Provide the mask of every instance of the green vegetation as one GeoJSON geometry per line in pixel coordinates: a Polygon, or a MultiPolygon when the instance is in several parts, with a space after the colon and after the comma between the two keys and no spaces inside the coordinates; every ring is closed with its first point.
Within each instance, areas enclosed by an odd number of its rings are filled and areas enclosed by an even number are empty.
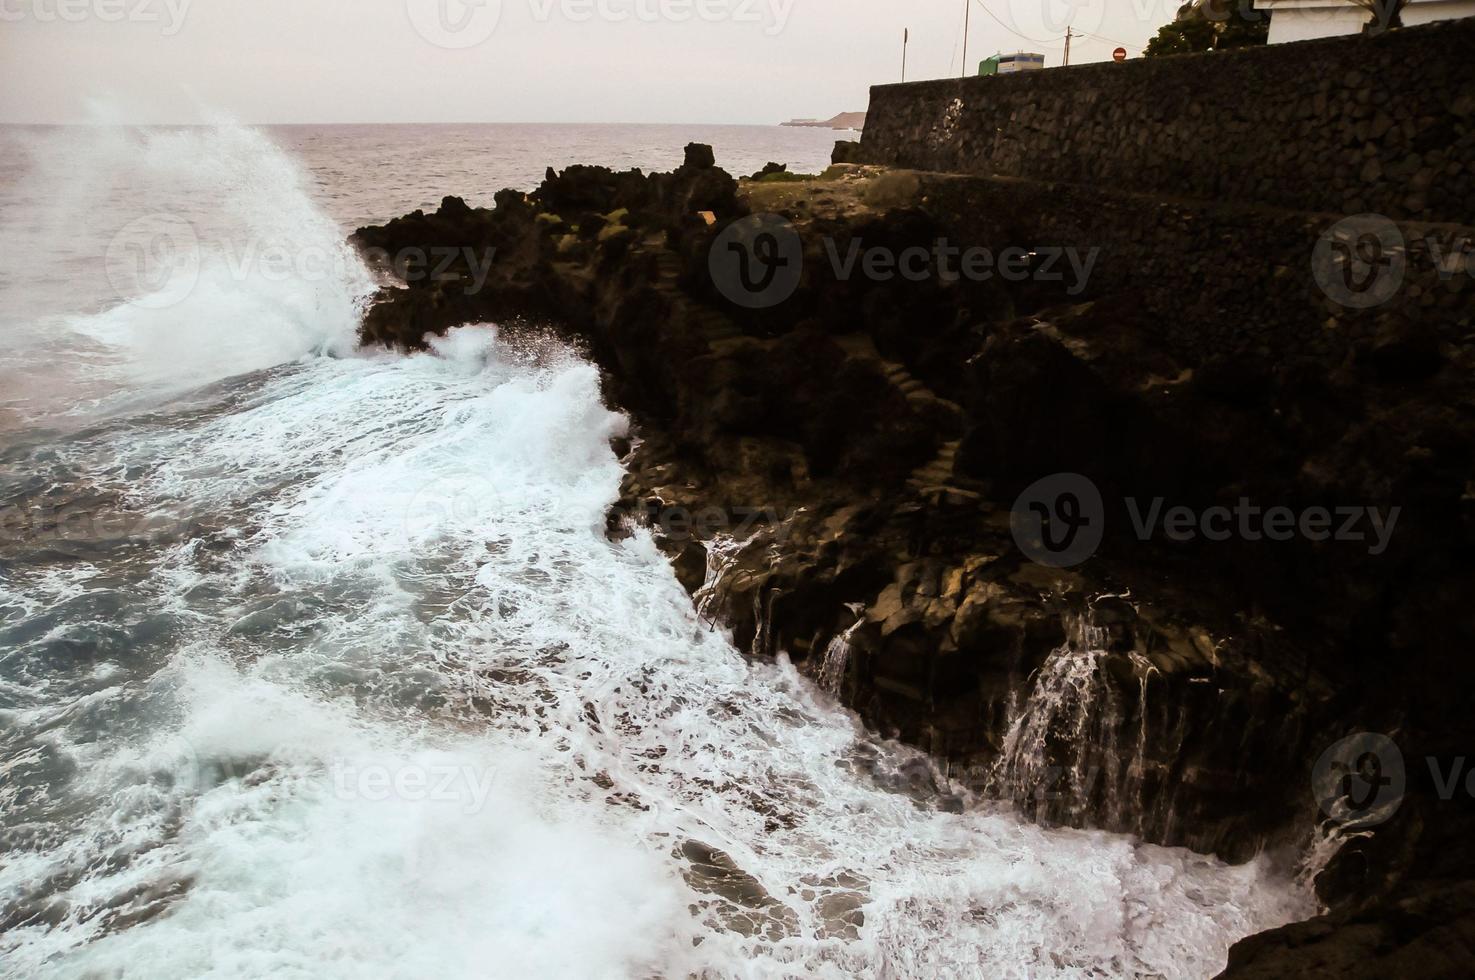
{"type": "Polygon", "coordinates": [[[1162,27],[1156,36],[1149,41],[1144,53],[1148,57],[1263,45],[1268,37],[1269,14],[1255,9],[1251,0],[1192,0],[1180,7],[1174,21],[1162,27]]]}

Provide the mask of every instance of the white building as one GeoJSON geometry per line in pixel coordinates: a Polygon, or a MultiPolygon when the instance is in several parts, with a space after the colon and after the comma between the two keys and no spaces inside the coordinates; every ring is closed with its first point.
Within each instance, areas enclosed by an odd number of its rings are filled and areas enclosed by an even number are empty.
{"type": "MultiPolygon", "coordinates": [[[[1268,42],[1273,44],[1331,36],[1359,33],[1372,16],[1368,7],[1354,0],[1255,0],[1255,9],[1271,13],[1268,42]]],[[[1406,27],[1442,20],[1475,15],[1475,0],[1408,0],[1401,13],[1401,24],[1406,27]]]]}

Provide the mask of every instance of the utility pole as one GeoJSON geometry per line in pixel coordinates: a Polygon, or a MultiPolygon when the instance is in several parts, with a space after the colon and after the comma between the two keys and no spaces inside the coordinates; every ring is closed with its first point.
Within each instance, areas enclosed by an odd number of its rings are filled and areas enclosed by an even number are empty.
{"type": "Polygon", "coordinates": [[[1069,66],[1070,45],[1072,34],[1071,26],[1068,25],[1065,37],[1065,43],[1063,63],[1064,66],[1069,66]]]}
{"type": "Polygon", "coordinates": [[[909,40],[909,29],[904,28],[903,49],[902,61],[901,80],[904,84],[906,77],[906,70],[907,48],[909,40]]]}
{"type": "Polygon", "coordinates": [[[967,49],[972,0],[964,0],[965,10],[965,24],[963,36],[962,53],[962,63],[960,77],[966,77],[968,73],[968,62],[967,49]]]}

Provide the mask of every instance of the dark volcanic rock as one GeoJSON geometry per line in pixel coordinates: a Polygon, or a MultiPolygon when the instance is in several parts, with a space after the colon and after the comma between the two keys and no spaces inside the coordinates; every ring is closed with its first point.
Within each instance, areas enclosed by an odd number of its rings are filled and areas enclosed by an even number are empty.
{"type": "Polygon", "coordinates": [[[711,146],[703,144],[691,143],[685,147],[683,169],[699,170],[708,169],[715,167],[715,157],[711,146]]]}
{"type": "MultiPolygon", "coordinates": [[[[1316,220],[1156,203],[1046,185],[844,168],[836,180],[737,183],[698,145],[670,175],[572,166],[527,195],[504,190],[490,211],[455,200],[355,234],[365,250],[459,249],[441,272],[383,291],[364,321],[364,341],[409,349],[461,322],[529,320],[558,329],[602,366],[609,401],[634,415],[641,432],[611,524],[648,522],[704,617],[729,627],[738,647],[758,657],[786,651],[882,733],[928,749],[961,790],[1008,798],[1040,821],[1104,827],[1239,859],[1279,846],[1304,847],[1321,818],[1310,788],[1310,770],[1325,747],[1354,730],[1390,733],[1414,769],[1469,753],[1475,734],[1463,678],[1475,631],[1468,605],[1475,588],[1475,399],[1469,303],[1405,317],[1401,308],[1337,314],[1276,271],[1306,264],[1316,220]],[[832,258],[854,247],[928,251],[940,238],[990,247],[1109,243],[1085,291],[1040,274],[1017,279],[841,275],[832,258]],[[1236,531],[1225,540],[1138,535],[1129,508],[1232,508],[1242,500],[1303,512],[1352,506],[1399,514],[1385,547],[1331,532],[1274,541],[1236,531]],[[1080,473],[1102,494],[1105,532],[1091,560],[1064,570],[1031,562],[1012,535],[1011,506],[1024,488],[1050,473],[1080,473]],[[802,276],[786,301],[756,311],[730,302],[707,274],[712,247],[729,223],[753,212],[785,215],[803,244],[802,276]],[[1264,323],[1248,318],[1263,290],[1277,291],[1264,323]],[[481,283],[474,258],[490,250],[496,258],[481,283]]],[[[1354,975],[1457,975],[1444,968],[1470,964],[1468,810],[1411,781],[1410,799],[1395,818],[1343,848],[1317,882],[1330,915],[1247,940],[1235,949],[1228,976],[1288,975],[1345,964],[1354,975]]],[[[749,913],[767,906],[723,856],[693,857],[693,871],[749,913]]]]}
{"type": "Polygon", "coordinates": [[[842,164],[859,162],[861,145],[860,141],[840,140],[835,143],[831,159],[832,164],[842,164]]]}
{"type": "Polygon", "coordinates": [[[760,170],[750,176],[749,180],[760,180],[768,176],[775,174],[783,174],[788,172],[788,168],[786,164],[781,164],[773,162],[769,162],[760,170]]]}

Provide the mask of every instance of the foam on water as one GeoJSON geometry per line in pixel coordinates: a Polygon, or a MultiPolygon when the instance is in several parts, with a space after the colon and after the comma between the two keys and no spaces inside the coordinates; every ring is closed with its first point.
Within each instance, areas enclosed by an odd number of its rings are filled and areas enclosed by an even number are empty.
{"type": "MultiPolygon", "coordinates": [[[[213,409],[111,430],[56,450],[79,471],[125,473],[129,511],[187,516],[186,525],[127,566],[19,574],[6,588],[32,602],[14,614],[22,625],[66,595],[99,603],[122,628],[166,614],[153,661],[99,664],[82,703],[34,688],[9,708],[18,745],[57,759],[49,800],[31,803],[27,818],[62,828],[16,847],[0,872],[0,971],[17,978],[110,975],[149,977],[690,976],[971,977],[1210,976],[1234,939],[1311,911],[1300,893],[1259,863],[1239,867],[1102,833],[1039,829],[1000,807],[946,813],[937,775],[917,753],[877,741],[788,664],[748,661],[702,622],[647,535],[608,541],[602,514],[616,496],[621,471],[607,443],[626,423],[601,405],[595,368],[555,348],[506,346],[489,327],[463,327],[423,356],[320,359],[258,375],[213,409]],[[726,879],[692,863],[692,848],[731,859],[726,879]]],[[[42,656],[41,640],[24,641],[17,656],[42,656]]]]}

